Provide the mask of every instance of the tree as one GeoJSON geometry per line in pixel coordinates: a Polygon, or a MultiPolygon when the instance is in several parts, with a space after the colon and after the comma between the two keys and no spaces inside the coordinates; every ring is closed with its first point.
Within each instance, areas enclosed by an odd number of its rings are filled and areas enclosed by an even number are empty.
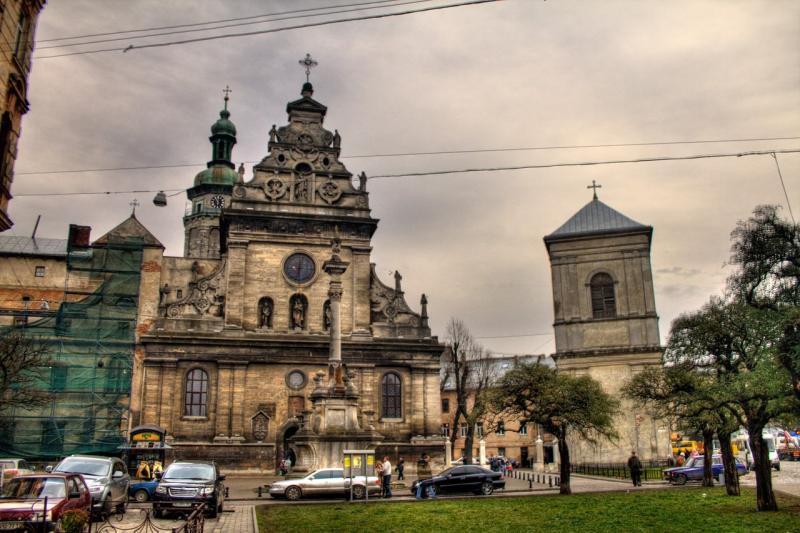
{"type": "Polygon", "coordinates": [[[35,339],[29,338],[19,331],[10,329],[0,333],[0,415],[4,414],[16,407],[32,408],[46,404],[50,398],[37,390],[36,384],[40,379],[39,373],[44,369],[52,365],[47,345],[35,339]]]}
{"type": "Polygon", "coordinates": [[[604,392],[600,384],[589,376],[575,376],[560,373],[549,367],[536,362],[518,364],[504,375],[487,394],[487,404],[493,412],[517,419],[531,427],[539,423],[543,429],[557,438],[560,457],[560,494],[571,494],[570,479],[570,461],[568,437],[578,437],[595,443],[598,437],[617,438],[613,418],[619,407],[619,402],[604,392]]]}
{"type": "Polygon", "coordinates": [[[800,400],[800,225],[781,219],[778,213],[779,206],[763,205],[755,208],[752,217],[739,223],[732,233],[731,264],[740,267],[728,278],[729,287],[737,298],[754,307],[773,311],[783,323],[783,332],[778,351],[778,361],[791,373],[794,395],[800,400]]]}
{"type": "Polygon", "coordinates": [[[492,381],[493,375],[490,355],[472,336],[465,324],[452,317],[447,326],[446,352],[443,358],[441,388],[452,386],[456,394],[456,408],[453,419],[450,439],[453,444],[458,437],[458,428],[463,418],[466,429],[464,452],[464,464],[471,464],[472,460],[476,425],[486,413],[486,399],[484,393],[492,381]]]}

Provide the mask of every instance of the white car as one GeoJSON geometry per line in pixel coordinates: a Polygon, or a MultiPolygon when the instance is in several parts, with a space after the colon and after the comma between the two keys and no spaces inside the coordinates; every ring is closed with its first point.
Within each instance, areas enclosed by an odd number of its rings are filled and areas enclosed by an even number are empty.
{"type": "MultiPolygon", "coordinates": [[[[273,498],[285,497],[287,500],[294,501],[306,496],[349,496],[350,480],[344,478],[344,470],[340,468],[323,468],[315,471],[302,478],[279,481],[271,484],[269,490],[269,495],[273,498]]],[[[376,476],[370,476],[365,479],[363,475],[353,478],[353,498],[358,499],[364,499],[366,491],[368,485],[370,494],[379,493],[381,488],[380,481],[376,476]]]]}
{"type": "Polygon", "coordinates": [[[0,461],[0,481],[7,480],[19,475],[31,474],[35,472],[24,459],[12,458],[2,458],[0,461]]]}

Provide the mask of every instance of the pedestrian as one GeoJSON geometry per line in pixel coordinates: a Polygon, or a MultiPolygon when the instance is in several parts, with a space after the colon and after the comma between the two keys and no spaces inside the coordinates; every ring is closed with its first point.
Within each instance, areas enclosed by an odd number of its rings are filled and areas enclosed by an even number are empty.
{"type": "Polygon", "coordinates": [[[384,466],[383,461],[379,460],[375,460],[375,475],[380,481],[380,488],[379,497],[384,498],[385,488],[383,480],[383,472],[384,466]]]}
{"type": "Polygon", "coordinates": [[[382,474],[383,496],[385,498],[392,498],[391,487],[391,482],[392,466],[387,455],[383,459],[383,470],[382,474]]]}
{"type": "Polygon", "coordinates": [[[506,474],[507,476],[511,476],[513,471],[513,467],[510,461],[509,461],[506,466],[506,474]]]}
{"type": "Polygon", "coordinates": [[[685,457],[682,451],[681,451],[676,460],[676,463],[679,468],[685,464],[685,457]]]}
{"type": "Polygon", "coordinates": [[[285,476],[287,472],[285,459],[282,459],[279,464],[278,469],[278,475],[283,476],[285,476]]]}
{"type": "Polygon", "coordinates": [[[396,468],[398,475],[398,481],[400,480],[404,480],[404,458],[400,457],[397,464],[396,468]]]}
{"type": "Polygon", "coordinates": [[[632,481],[634,486],[641,486],[641,472],[642,466],[641,462],[637,456],[636,451],[632,451],[632,455],[628,460],[627,465],[631,472],[632,481]]]}

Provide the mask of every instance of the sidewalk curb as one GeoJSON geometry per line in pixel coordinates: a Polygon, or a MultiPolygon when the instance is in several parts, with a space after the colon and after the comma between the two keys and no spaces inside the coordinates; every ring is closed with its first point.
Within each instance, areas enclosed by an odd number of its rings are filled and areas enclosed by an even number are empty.
{"type": "Polygon", "coordinates": [[[259,533],[259,528],[257,520],[256,506],[254,505],[252,506],[251,507],[252,518],[253,528],[253,533],[259,533]]]}

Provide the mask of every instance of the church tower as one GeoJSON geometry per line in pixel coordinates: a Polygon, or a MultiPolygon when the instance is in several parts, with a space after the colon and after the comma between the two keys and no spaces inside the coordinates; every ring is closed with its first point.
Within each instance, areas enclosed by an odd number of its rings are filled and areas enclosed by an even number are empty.
{"type": "Polygon", "coordinates": [[[184,216],[185,238],[184,256],[194,258],[220,258],[220,218],[222,209],[230,205],[232,187],[242,178],[234,169],[235,167],[231,159],[233,147],[236,143],[236,127],[229,119],[230,113],[227,108],[230,90],[225,88],[224,107],[220,112],[220,117],[211,127],[212,160],[207,163],[207,168],[196,175],[193,186],[187,190],[187,196],[192,205],[184,216]]]}
{"type": "MultiPolygon", "coordinates": [[[[551,264],[556,352],[554,358],[559,369],[577,374],[588,374],[600,382],[606,392],[618,397],[620,386],[634,373],[650,365],[661,365],[661,350],[650,260],[653,228],[632,220],[598,200],[595,183],[593,199],[556,230],[544,238],[551,264]]],[[[616,443],[602,442],[595,447],[576,442],[575,462],[618,462],[626,459],[633,448],[644,458],[665,458],[669,451],[669,432],[664,430],[662,422],[653,420],[628,402],[623,401],[621,412],[616,421],[620,440],[616,443]]]]}

